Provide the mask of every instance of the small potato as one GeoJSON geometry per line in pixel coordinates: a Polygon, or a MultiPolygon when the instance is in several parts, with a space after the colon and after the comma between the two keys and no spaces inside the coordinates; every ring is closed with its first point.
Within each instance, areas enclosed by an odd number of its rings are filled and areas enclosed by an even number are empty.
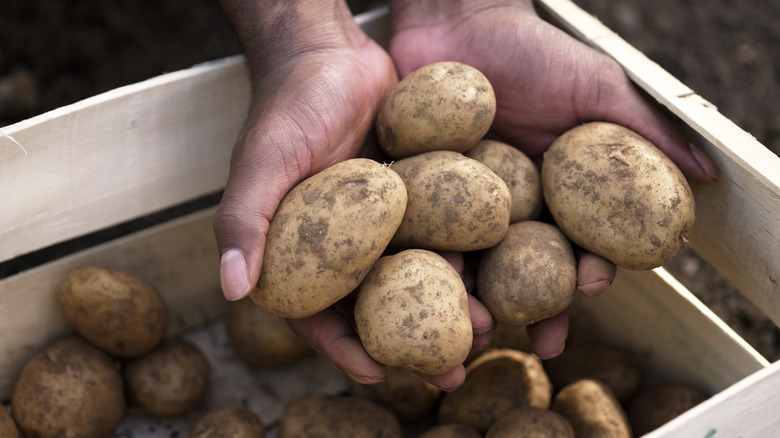
{"type": "Polygon", "coordinates": [[[190,431],[189,438],[265,438],[265,428],[262,422],[255,413],[241,406],[228,406],[210,412],[198,420],[190,431]]]}
{"type": "Polygon", "coordinates": [[[706,395],[698,389],[688,384],[675,383],[677,384],[664,384],[647,389],[641,392],[632,400],[627,409],[628,418],[634,433],[638,436],[643,435],[656,429],[707,399],[706,395]]]}
{"type": "Polygon", "coordinates": [[[544,198],[557,224],[568,237],[583,248],[608,260],[620,267],[633,270],[649,270],[669,262],[687,243],[686,237],[694,225],[695,207],[693,195],[687,181],[676,165],[648,140],[622,126],[610,123],[594,122],[576,127],[562,134],[545,153],[541,172],[544,198]]]}
{"type": "Polygon", "coordinates": [[[552,387],[538,357],[534,355],[510,349],[498,349],[485,352],[468,365],[466,369],[467,373],[463,386],[451,392],[445,393],[440,404],[437,417],[439,423],[453,423],[469,425],[484,434],[497,418],[512,408],[522,406],[548,407],[552,397],[552,387]]]}
{"type": "Polygon", "coordinates": [[[60,285],[58,296],[59,303],[71,325],[87,340],[111,355],[122,358],[136,357],[147,353],[162,341],[166,333],[169,316],[169,310],[163,298],[154,286],[136,275],[126,271],[97,266],[87,266],[73,270],[67,275],[60,285]]]}
{"type": "Polygon", "coordinates": [[[572,247],[564,234],[555,225],[534,221],[524,221],[510,225],[503,240],[495,246],[486,250],[482,255],[477,273],[476,288],[479,299],[490,311],[496,321],[509,325],[524,326],[549,318],[564,311],[574,300],[577,290],[577,264],[572,247]]]}
{"type": "Polygon", "coordinates": [[[403,438],[402,426],[398,419],[387,409],[371,401],[361,398],[346,396],[328,396],[321,394],[309,394],[289,402],[283,411],[279,421],[278,438],[320,438],[343,437],[403,438]]]}
{"type": "Polygon", "coordinates": [[[319,312],[343,298],[356,288],[374,263],[382,254],[402,220],[407,202],[406,189],[402,180],[386,166],[370,159],[356,158],[338,163],[299,183],[285,196],[272,219],[267,237],[263,266],[257,286],[250,294],[252,300],[267,311],[284,318],[302,318],[319,312]]]}
{"type": "Polygon", "coordinates": [[[455,62],[440,62],[425,66],[413,72],[398,83],[379,110],[376,123],[378,141],[383,150],[392,158],[398,159],[434,150],[447,150],[463,152],[470,148],[482,138],[491,126],[496,113],[496,101],[493,88],[485,76],[478,70],[466,64],[455,62]]]}
{"type": "Polygon", "coordinates": [[[232,346],[239,358],[250,366],[263,368],[278,367],[293,363],[313,351],[305,341],[292,331],[285,319],[266,311],[247,298],[231,304],[226,317],[226,330],[232,346]]]}
{"type": "Polygon", "coordinates": [[[483,437],[482,433],[472,427],[460,424],[456,424],[443,424],[434,426],[424,432],[419,438],[481,438],[483,437]]]}
{"type": "Polygon", "coordinates": [[[5,406],[0,405],[0,438],[23,438],[20,431],[17,427],[14,421],[5,406]]]}
{"type": "Polygon", "coordinates": [[[66,337],[48,344],[26,362],[15,384],[11,397],[12,417],[26,437],[109,437],[119,425],[125,413],[125,402],[122,379],[117,367],[107,354],[79,337],[66,337]]]}
{"type": "Polygon", "coordinates": [[[529,406],[525,406],[512,409],[499,416],[487,431],[485,438],[575,438],[574,430],[568,420],[559,413],[546,409],[529,406]]]}
{"type": "Polygon", "coordinates": [[[511,194],[505,182],[485,165],[458,152],[444,151],[433,151],[394,162],[390,168],[401,176],[407,188],[408,202],[405,215],[390,244],[401,249],[418,248],[442,251],[457,251],[461,252],[485,249],[496,245],[504,236],[509,225],[511,194]]]}
{"type": "Polygon", "coordinates": [[[568,385],[560,390],[553,399],[550,409],[563,415],[571,424],[577,438],[631,438],[632,434],[625,412],[609,388],[599,381],[592,379],[582,379],[568,385]]]}
{"type": "Polygon", "coordinates": [[[441,390],[425,381],[416,373],[408,369],[395,367],[388,367],[386,381],[370,385],[360,384],[349,378],[348,382],[350,395],[371,400],[387,408],[394,413],[403,424],[409,424],[426,418],[436,410],[441,394],[441,390]]]}
{"type": "Polygon", "coordinates": [[[468,298],[463,282],[453,267],[441,256],[429,250],[413,249],[380,258],[372,268],[358,289],[354,313],[357,333],[367,352],[377,361],[388,366],[405,368],[427,374],[436,375],[444,374],[462,364],[471,349],[473,334],[469,311],[468,298]]]}
{"type": "Polygon", "coordinates": [[[483,139],[465,153],[466,156],[481,162],[496,173],[507,185],[510,191],[512,202],[511,206],[510,223],[537,219],[540,215],[544,205],[540,173],[533,161],[520,150],[505,143],[493,140],[483,139]]]}
{"type": "Polygon", "coordinates": [[[202,399],[208,386],[210,375],[210,364],[199,348],[187,341],[175,338],[167,340],[150,353],[141,357],[132,359],[126,362],[123,373],[129,401],[151,416],[166,417],[184,414],[194,408],[202,399]]]}

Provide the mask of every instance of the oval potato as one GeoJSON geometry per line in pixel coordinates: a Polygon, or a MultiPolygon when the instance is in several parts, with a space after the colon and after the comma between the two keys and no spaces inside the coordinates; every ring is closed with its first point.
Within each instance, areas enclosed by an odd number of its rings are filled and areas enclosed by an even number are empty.
{"type": "Polygon", "coordinates": [[[694,225],[695,215],[694,197],[684,176],[672,161],[644,137],[620,125],[602,122],[592,122],[571,129],[557,138],[545,154],[541,172],[544,198],[557,224],[568,237],[583,248],[608,260],[618,266],[633,270],[649,270],[667,263],[687,244],[686,236],[694,225]]]}
{"type": "Polygon", "coordinates": [[[598,380],[585,378],[571,383],[560,390],[553,399],[550,409],[564,416],[571,424],[577,438],[632,438],[632,433],[626,414],[621,405],[607,386],[598,380]]]}
{"type": "Polygon", "coordinates": [[[315,393],[302,396],[289,402],[285,407],[279,420],[277,438],[320,438],[343,437],[402,438],[403,432],[401,424],[397,418],[386,408],[369,400],[350,396],[329,396],[322,394],[315,393]]]}
{"type": "Polygon", "coordinates": [[[248,409],[241,406],[228,406],[211,411],[203,416],[195,423],[190,432],[189,438],[266,438],[265,428],[261,420],[255,413],[248,409]]]}
{"type": "Polygon", "coordinates": [[[551,410],[531,406],[515,407],[499,416],[487,431],[485,438],[575,438],[574,430],[568,420],[560,414],[551,410]]]}
{"type": "Polygon", "coordinates": [[[318,313],[352,292],[360,283],[373,264],[382,254],[402,220],[407,202],[406,188],[398,175],[383,164],[365,158],[354,158],[332,166],[298,184],[285,196],[271,221],[266,243],[263,265],[258,284],[250,294],[252,300],[267,311],[284,318],[301,318],[318,313]]]}
{"type": "Polygon", "coordinates": [[[390,157],[398,159],[434,150],[448,150],[464,152],[478,142],[490,128],[496,113],[496,98],[491,84],[479,70],[462,63],[445,61],[424,66],[408,75],[398,83],[380,108],[376,121],[377,137],[380,146],[390,157]]]}

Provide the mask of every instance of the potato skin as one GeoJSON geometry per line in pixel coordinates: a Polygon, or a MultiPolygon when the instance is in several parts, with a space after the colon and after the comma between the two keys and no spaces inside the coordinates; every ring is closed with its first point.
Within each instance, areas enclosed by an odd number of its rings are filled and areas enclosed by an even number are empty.
{"type": "Polygon", "coordinates": [[[376,119],[377,138],[381,147],[390,157],[398,159],[434,150],[446,150],[464,152],[478,142],[490,128],[496,113],[496,98],[491,84],[479,70],[463,63],[446,61],[424,66],[413,72],[397,84],[380,109],[376,119]]]}
{"type": "Polygon", "coordinates": [[[634,270],[649,270],[667,263],[687,244],[686,236],[694,226],[695,214],[694,198],[686,179],[674,163],[649,141],[624,126],[603,122],[592,122],[574,128],[560,135],[545,154],[541,172],[544,198],[557,224],[570,239],[585,249],[606,259],[623,268],[634,270]]]}
{"type": "Polygon", "coordinates": [[[546,409],[530,406],[524,406],[511,409],[500,416],[496,420],[487,431],[485,438],[575,438],[574,430],[568,420],[559,413],[546,409]]]}
{"type": "Polygon", "coordinates": [[[481,162],[497,174],[507,185],[510,191],[512,200],[510,212],[510,223],[515,223],[521,221],[538,219],[544,206],[540,173],[533,161],[520,150],[508,144],[499,141],[484,139],[463,154],[468,157],[481,162]]]}
{"type": "Polygon", "coordinates": [[[365,158],[354,158],[332,166],[298,184],[285,196],[272,219],[267,237],[263,266],[258,283],[250,295],[252,300],[267,311],[284,318],[300,318],[312,315],[328,307],[353,291],[385,249],[402,220],[407,202],[406,189],[400,177],[383,164],[365,158]]]}
{"type": "Polygon", "coordinates": [[[627,413],[632,429],[636,436],[641,436],[656,429],[707,399],[706,395],[694,386],[680,383],[669,383],[653,387],[640,392],[631,402],[628,406],[627,413]]]}
{"type": "Polygon", "coordinates": [[[106,353],[79,337],[74,336],[60,339],[50,343],[32,357],[24,366],[12,392],[11,401],[12,416],[20,430],[28,437],[51,437],[55,436],[84,437],[110,436],[121,422],[125,411],[125,401],[121,376],[116,366],[106,353]]]}
{"type": "Polygon", "coordinates": [[[554,225],[536,221],[522,221],[509,226],[506,235],[502,241],[482,254],[477,274],[477,294],[481,302],[489,309],[495,320],[501,323],[519,326],[525,326],[556,315],[566,309],[574,299],[577,291],[577,264],[572,247],[564,234],[554,225]]]}
{"type": "Polygon", "coordinates": [[[303,396],[288,403],[285,407],[279,420],[278,438],[327,438],[343,436],[348,437],[398,438],[403,437],[402,426],[396,417],[387,409],[369,400],[348,396],[328,396],[316,393],[303,396]]]}
{"type": "Polygon", "coordinates": [[[192,428],[188,438],[265,438],[265,427],[257,415],[248,409],[241,406],[227,406],[208,413],[199,419],[192,428]]]}
{"type": "Polygon", "coordinates": [[[377,361],[388,366],[401,367],[428,374],[439,375],[450,371],[463,363],[471,349],[473,334],[469,311],[467,292],[461,278],[452,266],[441,256],[431,251],[418,249],[411,249],[379,259],[359,287],[354,310],[357,333],[366,351],[377,361]]]}
{"type": "Polygon", "coordinates": [[[434,426],[424,432],[419,438],[481,438],[484,436],[480,432],[472,427],[466,425],[450,423],[452,424],[442,424],[434,426]]]}
{"type": "Polygon", "coordinates": [[[17,427],[9,412],[4,406],[0,404],[0,438],[23,438],[20,431],[17,427]]]}
{"type": "Polygon", "coordinates": [[[508,227],[511,205],[511,194],[505,182],[485,165],[458,152],[444,151],[433,151],[396,161],[390,167],[399,174],[407,187],[408,204],[402,221],[390,244],[400,249],[419,248],[442,251],[470,251],[488,248],[497,244],[504,236],[508,227]]]}
{"type": "Polygon", "coordinates": [[[553,399],[550,409],[563,415],[571,424],[577,438],[631,438],[632,434],[626,414],[622,407],[608,387],[598,380],[585,378],[571,383],[559,391],[553,399]]]}
{"type": "Polygon", "coordinates": [[[122,358],[136,357],[149,352],[162,341],[166,333],[169,316],[169,310],[165,301],[155,287],[140,277],[127,271],[98,266],[84,266],[70,272],[63,280],[58,291],[58,301],[71,325],[87,340],[111,355],[122,358]]]}

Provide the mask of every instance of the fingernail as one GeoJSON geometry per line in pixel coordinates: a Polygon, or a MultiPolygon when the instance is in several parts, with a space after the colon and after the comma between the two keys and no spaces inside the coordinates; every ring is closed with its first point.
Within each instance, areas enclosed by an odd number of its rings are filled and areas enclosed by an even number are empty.
{"type": "Polygon", "coordinates": [[[379,377],[361,376],[348,373],[346,374],[353,380],[358,383],[369,385],[384,382],[386,379],[383,377],[379,377]]]}
{"type": "Polygon", "coordinates": [[[688,146],[691,153],[702,171],[710,177],[713,181],[717,180],[717,172],[713,164],[705,154],[693,143],[689,142],[688,146]]]}
{"type": "Polygon", "coordinates": [[[594,296],[599,294],[605,291],[611,284],[611,282],[607,280],[600,280],[589,283],[577,286],[577,288],[583,295],[588,296],[594,296]]]}
{"type": "Polygon", "coordinates": [[[544,355],[539,354],[540,359],[545,360],[551,359],[556,357],[560,355],[563,351],[565,348],[565,342],[561,344],[559,349],[555,350],[553,353],[544,355]]]}
{"type": "Polygon", "coordinates": [[[230,301],[235,301],[245,297],[250,292],[251,288],[246,260],[244,256],[239,250],[233,249],[229,249],[222,254],[220,262],[220,275],[223,292],[226,299],[230,301]]]}

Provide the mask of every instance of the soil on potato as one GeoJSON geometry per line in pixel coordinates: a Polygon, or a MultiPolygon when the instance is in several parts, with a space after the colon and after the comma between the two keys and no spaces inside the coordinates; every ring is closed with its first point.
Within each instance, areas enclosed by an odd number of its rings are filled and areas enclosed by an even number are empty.
{"type": "MultiPolygon", "coordinates": [[[[204,62],[241,53],[241,46],[215,0],[137,2],[98,0],[3,0],[0,6],[0,127],[117,87],[204,62]]],[[[775,47],[780,41],[780,2],[712,0],[704,2],[672,0],[574,0],[580,5],[718,108],[723,113],[776,153],[780,150],[780,60],[775,47]]],[[[667,268],[768,360],[780,360],[780,339],[777,328],[690,250],[684,250],[667,268]]],[[[355,13],[383,3],[377,0],[351,0],[350,5],[355,13]]]]}

